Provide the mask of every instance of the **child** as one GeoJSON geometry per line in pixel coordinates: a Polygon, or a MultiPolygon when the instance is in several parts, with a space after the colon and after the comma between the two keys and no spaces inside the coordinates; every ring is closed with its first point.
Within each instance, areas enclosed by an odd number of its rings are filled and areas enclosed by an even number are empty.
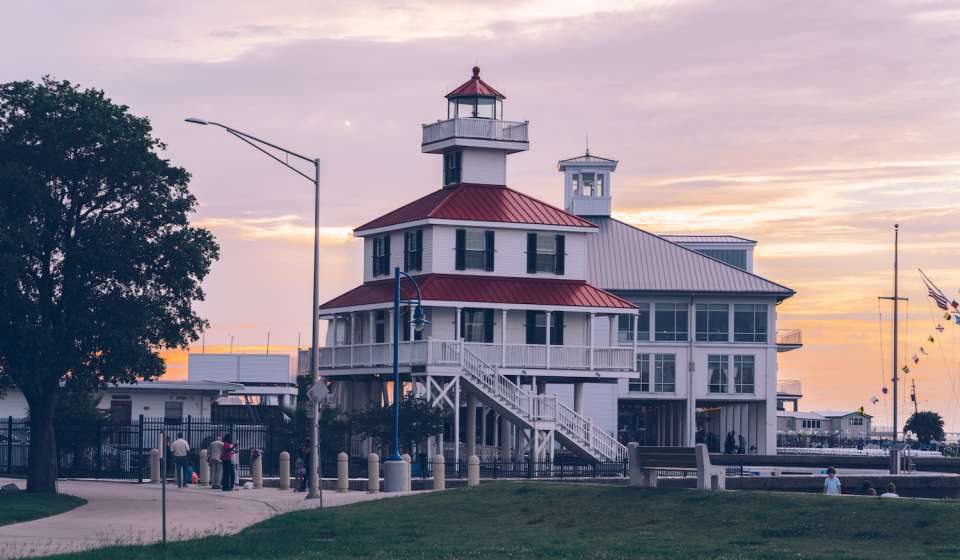
{"type": "Polygon", "coordinates": [[[827,477],[824,481],[824,495],[838,496],[841,495],[841,483],[839,479],[836,475],[836,470],[833,466],[827,468],[827,477]]]}
{"type": "Polygon", "coordinates": [[[294,492],[305,491],[305,478],[306,470],[303,458],[298,456],[295,465],[295,479],[294,492]]]}

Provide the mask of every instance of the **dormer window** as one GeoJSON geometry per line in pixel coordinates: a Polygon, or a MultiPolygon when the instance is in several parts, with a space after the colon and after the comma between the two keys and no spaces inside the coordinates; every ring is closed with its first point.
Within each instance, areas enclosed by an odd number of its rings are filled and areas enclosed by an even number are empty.
{"type": "Polygon", "coordinates": [[[390,234],[373,237],[372,266],[372,276],[388,275],[390,266],[390,234]]]}
{"type": "Polygon", "coordinates": [[[559,275],[564,275],[565,261],[565,236],[540,233],[528,233],[527,248],[527,272],[531,274],[547,272],[559,275]]]}
{"type": "Polygon", "coordinates": [[[472,230],[456,229],[455,266],[456,270],[477,270],[494,271],[494,231],[488,230],[472,230]]]}

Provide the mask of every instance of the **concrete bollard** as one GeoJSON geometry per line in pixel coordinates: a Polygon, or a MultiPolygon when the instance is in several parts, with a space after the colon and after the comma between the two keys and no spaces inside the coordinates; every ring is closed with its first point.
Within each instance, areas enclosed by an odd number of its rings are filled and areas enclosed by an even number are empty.
{"type": "Polygon", "coordinates": [[[445,466],[444,457],[439,454],[434,457],[433,466],[433,482],[434,480],[433,489],[436,490],[445,490],[445,466]]]}
{"type": "Polygon", "coordinates": [[[199,485],[204,486],[209,484],[210,478],[210,466],[207,457],[207,450],[204,449],[199,452],[199,485]]]}
{"type": "Polygon", "coordinates": [[[151,449],[150,454],[150,478],[151,482],[160,482],[160,451],[157,449],[151,449]]]}
{"type": "Polygon", "coordinates": [[[468,460],[468,486],[478,486],[480,483],[480,461],[479,457],[475,455],[471,455],[468,460]]]}
{"type": "Polygon", "coordinates": [[[379,462],[379,456],[375,453],[370,453],[368,457],[368,489],[369,493],[379,493],[380,487],[379,462]]]}
{"type": "Polygon", "coordinates": [[[406,462],[405,477],[405,481],[404,490],[408,492],[412,490],[412,457],[408,454],[404,454],[400,456],[406,462]]]}
{"type": "Polygon", "coordinates": [[[340,452],[337,457],[337,492],[348,492],[349,488],[349,458],[348,454],[344,452],[340,452]]]}
{"type": "Polygon", "coordinates": [[[262,451],[258,449],[254,449],[251,453],[252,459],[251,469],[252,477],[253,487],[258,489],[263,487],[263,470],[262,451]]]}
{"type": "Polygon", "coordinates": [[[279,490],[289,490],[290,486],[290,454],[284,450],[279,457],[279,490]]]}

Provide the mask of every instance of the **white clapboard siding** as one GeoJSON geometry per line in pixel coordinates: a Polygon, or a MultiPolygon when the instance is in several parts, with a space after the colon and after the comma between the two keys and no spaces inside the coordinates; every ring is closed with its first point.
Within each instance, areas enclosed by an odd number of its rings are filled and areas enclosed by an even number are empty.
{"type": "Polygon", "coordinates": [[[461,179],[463,183],[506,185],[506,155],[503,151],[488,149],[478,149],[464,148],[462,158],[462,170],[461,179]]]}

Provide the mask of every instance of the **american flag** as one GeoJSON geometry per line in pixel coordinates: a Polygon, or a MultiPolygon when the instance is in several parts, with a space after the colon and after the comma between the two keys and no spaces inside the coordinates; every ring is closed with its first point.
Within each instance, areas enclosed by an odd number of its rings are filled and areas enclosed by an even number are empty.
{"type": "Polygon", "coordinates": [[[939,308],[946,311],[950,302],[940,289],[933,284],[921,270],[920,272],[924,282],[928,290],[928,294],[936,303],[939,308]]]}

